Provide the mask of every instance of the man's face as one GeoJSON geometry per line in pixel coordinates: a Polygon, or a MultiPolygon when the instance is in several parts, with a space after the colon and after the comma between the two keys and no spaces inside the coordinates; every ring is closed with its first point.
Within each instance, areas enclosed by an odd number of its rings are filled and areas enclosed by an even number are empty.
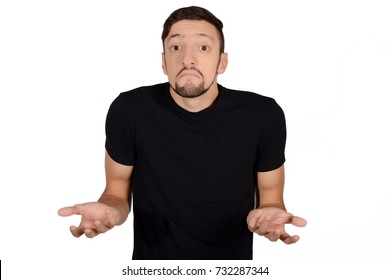
{"type": "Polygon", "coordinates": [[[212,86],[216,86],[216,80],[217,74],[223,73],[227,65],[227,54],[220,54],[220,44],[217,29],[211,24],[206,21],[190,20],[181,20],[172,25],[170,32],[164,42],[164,52],[162,58],[162,65],[164,73],[168,76],[169,82],[174,91],[182,97],[191,98],[197,97],[208,91],[212,86]]]}

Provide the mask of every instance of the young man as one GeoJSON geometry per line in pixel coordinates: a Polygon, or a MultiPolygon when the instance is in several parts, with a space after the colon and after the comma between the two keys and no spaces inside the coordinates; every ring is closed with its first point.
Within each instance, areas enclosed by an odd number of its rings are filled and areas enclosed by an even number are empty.
{"type": "Polygon", "coordinates": [[[217,76],[225,71],[229,59],[224,50],[224,39],[221,21],[208,11],[199,7],[188,7],[174,11],[165,22],[162,37],[164,52],[162,56],[162,68],[168,79],[168,83],[144,87],[123,93],[112,103],[107,116],[106,127],[106,187],[98,202],[90,202],[60,209],[60,216],[82,215],[80,226],[70,226],[71,232],[76,238],[84,234],[91,238],[125,222],[130,210],[129,203],[133,197],[134,223],[134,246],[133,259],[252,259],[253,232],[266,237],[272,241],[281,240],[287,244],[296,243],[300,237],[288,235],[284,227],[288,223],[298,226],[306,226],[306,221],[287,212],[283,201],[285,148],[286,131],[283,111],[273,99],[252,93],[227,89],[217,83],[217,76]]]}

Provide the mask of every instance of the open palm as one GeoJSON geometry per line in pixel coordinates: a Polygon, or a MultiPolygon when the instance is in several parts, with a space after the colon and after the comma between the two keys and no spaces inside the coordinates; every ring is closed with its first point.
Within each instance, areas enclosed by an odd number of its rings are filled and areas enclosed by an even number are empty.
{"type": "Polygon", "coordinates": [[[61,208],[58,212],[59,215],[65,217],[73,215],[81,215],[81,221],[78,227],[73,225],[69,228],[74,237],[79,237],[84,234],[90,238],[94,237],[109,230],[115,226],[118,222],[118,210],[117,210],[102,203],[96,202],[90,202],[82,204],[77,204],[73,206],[61,208]]]}

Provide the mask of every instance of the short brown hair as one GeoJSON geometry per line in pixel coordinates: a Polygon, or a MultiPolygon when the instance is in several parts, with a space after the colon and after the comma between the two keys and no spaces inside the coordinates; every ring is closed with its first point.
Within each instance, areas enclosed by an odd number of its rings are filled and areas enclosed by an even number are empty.
{"type": "Polygon", "coordinates": [[[166,20],[163,27],[162,37],[163,47],[164,45],[164,41],[168,35],[173,24],[181,20],[204,20],[210,23],[215,26],[218,32],[219,37],[220,41],[220,53],[224,53],[224,37],[222,29],[223,29],[223,24],[221,20],[220,20],[209,11],[203,8],[195,6],[190,6],[188,7],[180,8],[171,13],[171,14],[166,20]]]}

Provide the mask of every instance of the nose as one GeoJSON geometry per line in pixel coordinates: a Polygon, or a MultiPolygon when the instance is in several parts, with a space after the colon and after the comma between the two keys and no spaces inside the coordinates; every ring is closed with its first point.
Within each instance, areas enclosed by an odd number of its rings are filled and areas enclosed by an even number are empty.
{"type": "Polygon", "coordinates": [[[195,55],[193,50],[192,50],[188,48],[185,51],[184,49],[182,61],[184,66],[189,67],[195,65],[196,61],[195,55]]]}

